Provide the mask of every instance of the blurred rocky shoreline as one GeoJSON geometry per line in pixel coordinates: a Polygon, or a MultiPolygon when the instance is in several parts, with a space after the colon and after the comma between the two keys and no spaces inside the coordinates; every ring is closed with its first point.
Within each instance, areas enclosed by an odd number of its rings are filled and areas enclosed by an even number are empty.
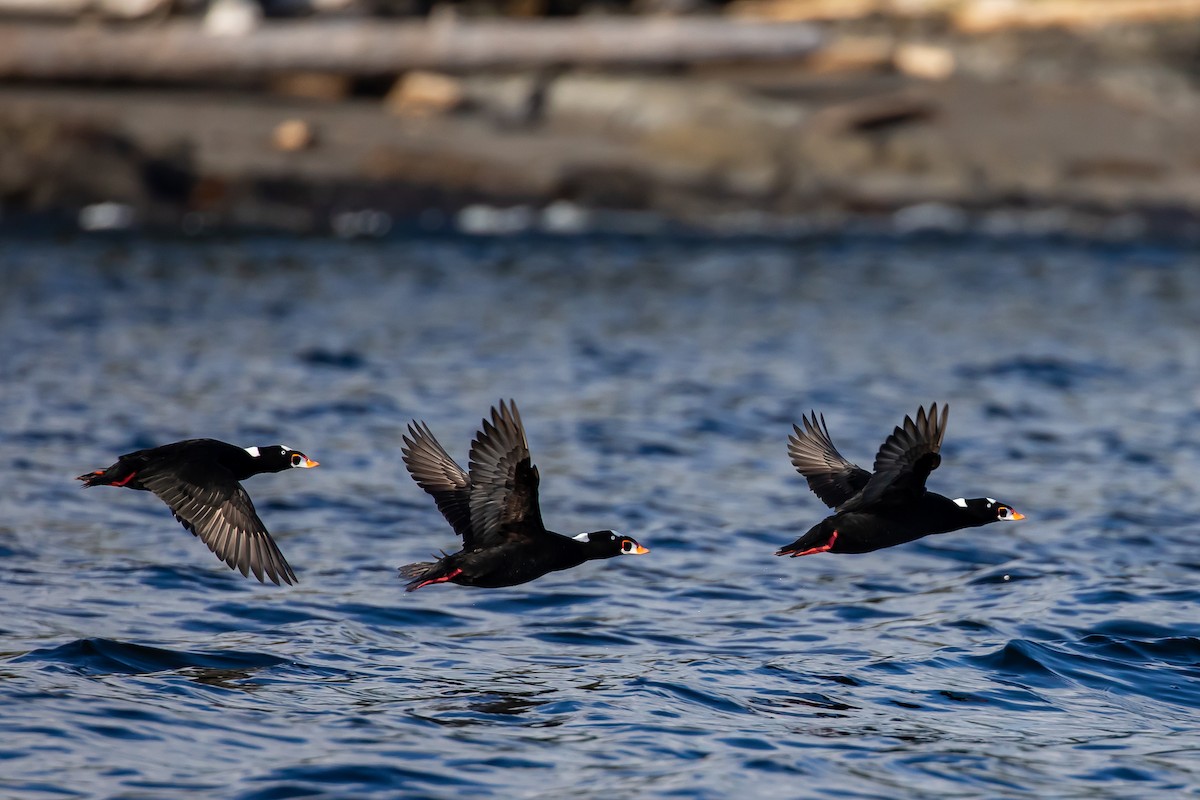
{"type": "MultiPolygon", "coordinates": [[[[0,61],[0,225],[197,233],[238,229],[374,237],[402,227],[479,233],[691,230],[735,234],[781,234],[835,229],[865,219],[884,229],[1076,234],[1124,239],[1154,232],[1200,238],[1200,2],[1160,0],[1122,1],[1012,0],[1008,3],[741,0],[733,5],[681,10],[709,21],[719,50],[721,29],[792,31],[806,43],[790,53],[706,57],[702,48],[612,59],[581,40],[578,63],[557,55],[465,67],[458,49],[447,62],[397,70],[272,68],[187,78],[186,62],[169,78],[137,74],[137,57],[122,75],[89,68],[83,51],[75,74],[44,75],[14,58],[0,61]]],[[[51,37],[80,24],[22,20],[0,25],[0,47],[30,35],[51,37]]],[[[327,23],[254,17],[239,41],[250,56],[259,31],[327,23]]],[[[90,43],[138,26],[168,23],[91,21],[90,43]]],[[[409,24],[471,26],[472,18],[459,8],[451,19],[418,20],[409,24]]],[[[620,9],[630,26],[629,47],[637,49],[636,13],[620,9]]],[[[51,38],[30,40],[30,52],[45,52],[57,45],[51,38]]],[[[339,27],[376,24],[367,17],[337,20],[339,27]]],[[[582,33],[592,17],[574,17],[582,33]]]]}

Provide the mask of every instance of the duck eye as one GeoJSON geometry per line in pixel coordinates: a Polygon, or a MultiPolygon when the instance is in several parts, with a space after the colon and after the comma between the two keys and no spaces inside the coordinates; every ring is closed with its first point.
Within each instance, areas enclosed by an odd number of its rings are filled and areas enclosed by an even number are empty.
{"type": "Polygon", "coordinates": [[[631,540],[626,539],[621,541],[621,551],[624,553],[629,553],[633,552],[634,544],[631,540]]]}
{"type": "Polygon", "coordinates": [[[1009,516],[1009,509],[1006,507],[1000,507],[998,510],[998,517],[1001,519],[1007,519],[1009,516]]]}
{"type": "Polygon", "coordinates": [[[297,467],[301,464],[302,458],[299,454],[294,453],[291,457],[291,462],[292,466],[297,467]]]}

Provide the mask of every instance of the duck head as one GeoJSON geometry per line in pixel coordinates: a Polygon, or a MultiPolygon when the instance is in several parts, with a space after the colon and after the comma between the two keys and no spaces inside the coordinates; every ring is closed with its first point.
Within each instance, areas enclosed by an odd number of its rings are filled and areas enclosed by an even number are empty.
{"type": "Polygon", "coordinates": [[[644,547],[632,538],[611,530],[582,533],[571,538],[585,544],[589,559],[600,559],[614,557],[620,555],[641,555],[649,552],[649,549],[644,547]]]}
{"type": "Polygon", "coordinates": [[[1024,519],[1024,515],[1018,512],[1011,506],[991,498],[957,498],[952,501],[978,522],[976,524],[986,524],[998,521],[1018,521],[1024,519]]]}
{"type": "Polygon", "coordinates": [[[292,468],[310,468],[318,466],[320,462],[310,459],[303,453],[283,445],[245,447],[245,449],[256,461],[257,471],[261,473],[272,472],[278,472],[292,468]]]}

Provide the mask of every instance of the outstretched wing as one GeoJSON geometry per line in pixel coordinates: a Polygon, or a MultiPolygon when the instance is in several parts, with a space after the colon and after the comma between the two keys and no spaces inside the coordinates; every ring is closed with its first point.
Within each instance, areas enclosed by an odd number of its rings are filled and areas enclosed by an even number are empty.
{"type": "Polygon", "coordinates": [[[829,507],[836,508],[860,492],[867,484],[871,476],[867,471],[847,460],[841,455],[832,442],[824,418],[813,411],[810,417],[802,416],[803,429],[793,424],[794,432],[788,439],[788,451],[791,462],[797,471],[806,478],[810,489],[829,507]]]}
{"type": "Polygon", "coordinates": [[[484,419],[482,429],[473,440],[469,459],[470,481],[470,510],[472,523],[473,541],[465,543],[465,550],[495,546],[516,535],[535,535],[544,531],[538,500],[539,475],[532,463],[520,415],[514,402],[502,403],[491,409],[491,420],[484,419]]]}
{"type": "Polygon", "coordinates": [[[915,420],[907,415],[902,425],[897,427],[881,446],[874,463],[874,472],[862,495],[862,503],[906,501],[924,494],[927,477],[940,464],[941,458],[939,452],[945,432],[949,407],[944,404],[940,410],[935,402],[927,415],[924,406],[919,408],[915,420]]]}
{"type": "Polygon", "coordinates": [[[207,545],[209,549],[229,566],[248,576],[251,571],[260,582],[265,582],[264,577],[278,585],[281,581],[290,584],[297,582],[295,575],[257,514],[249,496],[231,474],[209,462],[204,462],[201,468],[184,466],[173,469],[156,470],[151,466],[138,473],[140,483],[165,502],[182,525],[207,545]]]}
{"type": "Polygon", "coordinates": [[[471,478],[446,452],[424,423],[415,421],[408,426],[408,435],[403,437],[402,453],[406,467],[417,484],[434,498],[439,509],[458,535],[469,543],[472,537],[472,523],[470,502],[471,488],[471,478]]]}

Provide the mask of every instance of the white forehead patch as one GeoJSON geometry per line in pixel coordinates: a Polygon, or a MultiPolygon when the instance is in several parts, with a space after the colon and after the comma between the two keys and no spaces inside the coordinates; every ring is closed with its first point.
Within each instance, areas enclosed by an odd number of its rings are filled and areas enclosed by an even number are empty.
{"type": "Polygon", "coordinates": [[[255,446],[244,448],[251,456],[256,458],[260,457],[259,447],[255,446]]]}
{"type": "Polygon", "coordinates": [[[967,508],[967,502],[965,498],[957,498],[953,500],[955,504],[963,508],[967,508]]]}
{"type": "Polygon", "coordinates": [[[578,541],[585,542],[589,541],[589,535],[586,531],[571,538],[578,541]]]}
{"type": "Polygon", "coordinates": [[[997,501],[995,499],[991,498],[986,498],[990,506],[991,505],[995,505],[997,501]]]}
{"type": "Polygon", "coordinates": [[[288,452],[293,451],[293,448],[290,447],[286,445],[279,445],[279,446],[283,451],[288,452]]]}

